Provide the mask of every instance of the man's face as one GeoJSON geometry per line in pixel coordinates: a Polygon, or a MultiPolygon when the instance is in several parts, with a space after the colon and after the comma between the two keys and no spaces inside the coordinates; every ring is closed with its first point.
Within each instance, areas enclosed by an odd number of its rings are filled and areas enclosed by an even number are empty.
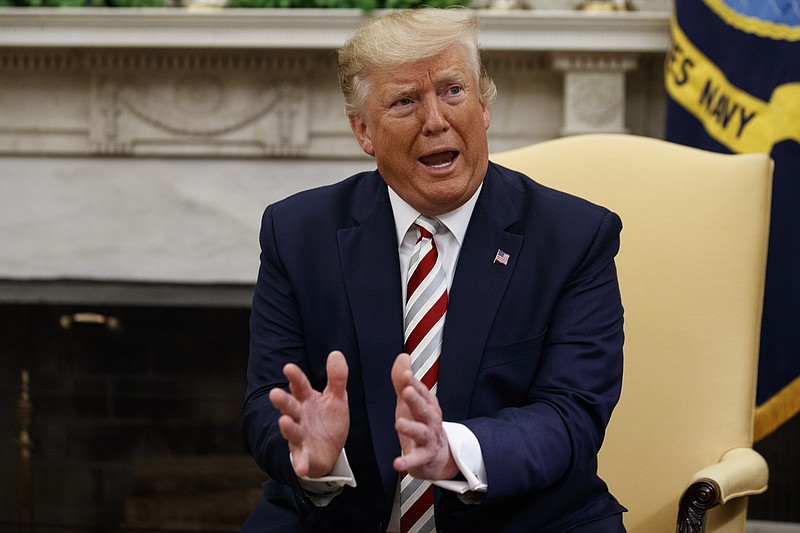
{"type": "Polygon", "coordinates": [[[490,123],[489,107],[481,98],[478,82],[469,68],[464,46],[455,43],[438,56],[407,64],[391,70],[373,72],[367,77],[369,92],[360,113],[350,117],[350,124],[362,149],[376,159],[378,170],[391,188],[410,205],[425,215],[438,215],[452,211],[467,201],[479,187],[488,166],[488,148],[486,131],[490,123]]]}

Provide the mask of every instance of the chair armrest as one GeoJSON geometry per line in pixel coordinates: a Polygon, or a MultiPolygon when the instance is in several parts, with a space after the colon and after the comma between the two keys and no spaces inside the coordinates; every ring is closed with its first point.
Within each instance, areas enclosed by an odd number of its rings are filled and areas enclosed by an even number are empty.
{"type": "Polygon", "coordinates": [[[719,463],[705,468],[699,471],[692,476],[690,484],[705,480],[715,483],[719,490],[718,503],[723,504],[733,498],[764,493],[767,489],[768,475],[768,466],[764,458],[757,452],[751,448],[734,448],[723,455],[719,463]]]}
{"type": "Polygon", "coordinates": [[[691,477],[689,484],[681,499],[679,507],[677,529],[678,533],[701,533],[705,531],[705,520],[707,511],[734,498],[763,493],[767,489],[768,473],[768,466],[764,458],[752,448],[734,448],[723,455],[720,462],[700,470],[691,477]]]}

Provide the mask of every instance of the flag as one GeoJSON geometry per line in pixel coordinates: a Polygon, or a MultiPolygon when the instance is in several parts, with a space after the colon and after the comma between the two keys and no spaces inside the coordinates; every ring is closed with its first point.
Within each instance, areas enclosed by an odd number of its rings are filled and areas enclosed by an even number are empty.
{"type": "Polygon", "coordinates": [[[673,142],[724,153],[769,153],[775,163],[771,220],[759,361],[756,419],[756,440],[770,433],[800,411],[800,0],[676,0],[670,27],[672,42],[668,51],[664,70],[667,101],[665,138],[673,142]]]}
{"type": "Polygon", "coordinates": [[[507,265],[510,256],[507,253],[500,249],[498,249],[493,262],[498,262],[504,265],[507,265]]]}

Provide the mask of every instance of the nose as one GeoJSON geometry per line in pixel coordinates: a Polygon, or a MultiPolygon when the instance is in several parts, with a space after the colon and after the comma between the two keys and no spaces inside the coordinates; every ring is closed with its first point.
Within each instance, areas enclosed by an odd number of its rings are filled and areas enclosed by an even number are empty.
{"type": "Polygon", "coordinates": [[[435,98],[428,98],[423,101],[420,107],[421,113],[421,119],[423,122],[423,134],[428,135],[435,135],[449,130],[449,123],[445,115],[445,111],[442,106],[447,105],[435,98]]]}

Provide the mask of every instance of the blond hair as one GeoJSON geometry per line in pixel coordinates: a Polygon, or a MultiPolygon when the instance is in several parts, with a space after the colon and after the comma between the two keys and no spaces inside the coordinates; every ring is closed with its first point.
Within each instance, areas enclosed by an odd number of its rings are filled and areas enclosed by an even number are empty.
{"type": "Polygon", "coordinates": [[[358,114],[369,90],[366,78],[371,72],[388,69],[437,55],[453,44],[460,43],[467,49],[469,64],[479,85],[482,100],[489,104],[496,96],[495,84],[485,71],[482,64],[477,40],[478,22],[473,12],[464,8],[437,9],[428,7],[409,10],[393,11],[367,21],[338,51],[338,76],[348,116],[358,114]]]}

